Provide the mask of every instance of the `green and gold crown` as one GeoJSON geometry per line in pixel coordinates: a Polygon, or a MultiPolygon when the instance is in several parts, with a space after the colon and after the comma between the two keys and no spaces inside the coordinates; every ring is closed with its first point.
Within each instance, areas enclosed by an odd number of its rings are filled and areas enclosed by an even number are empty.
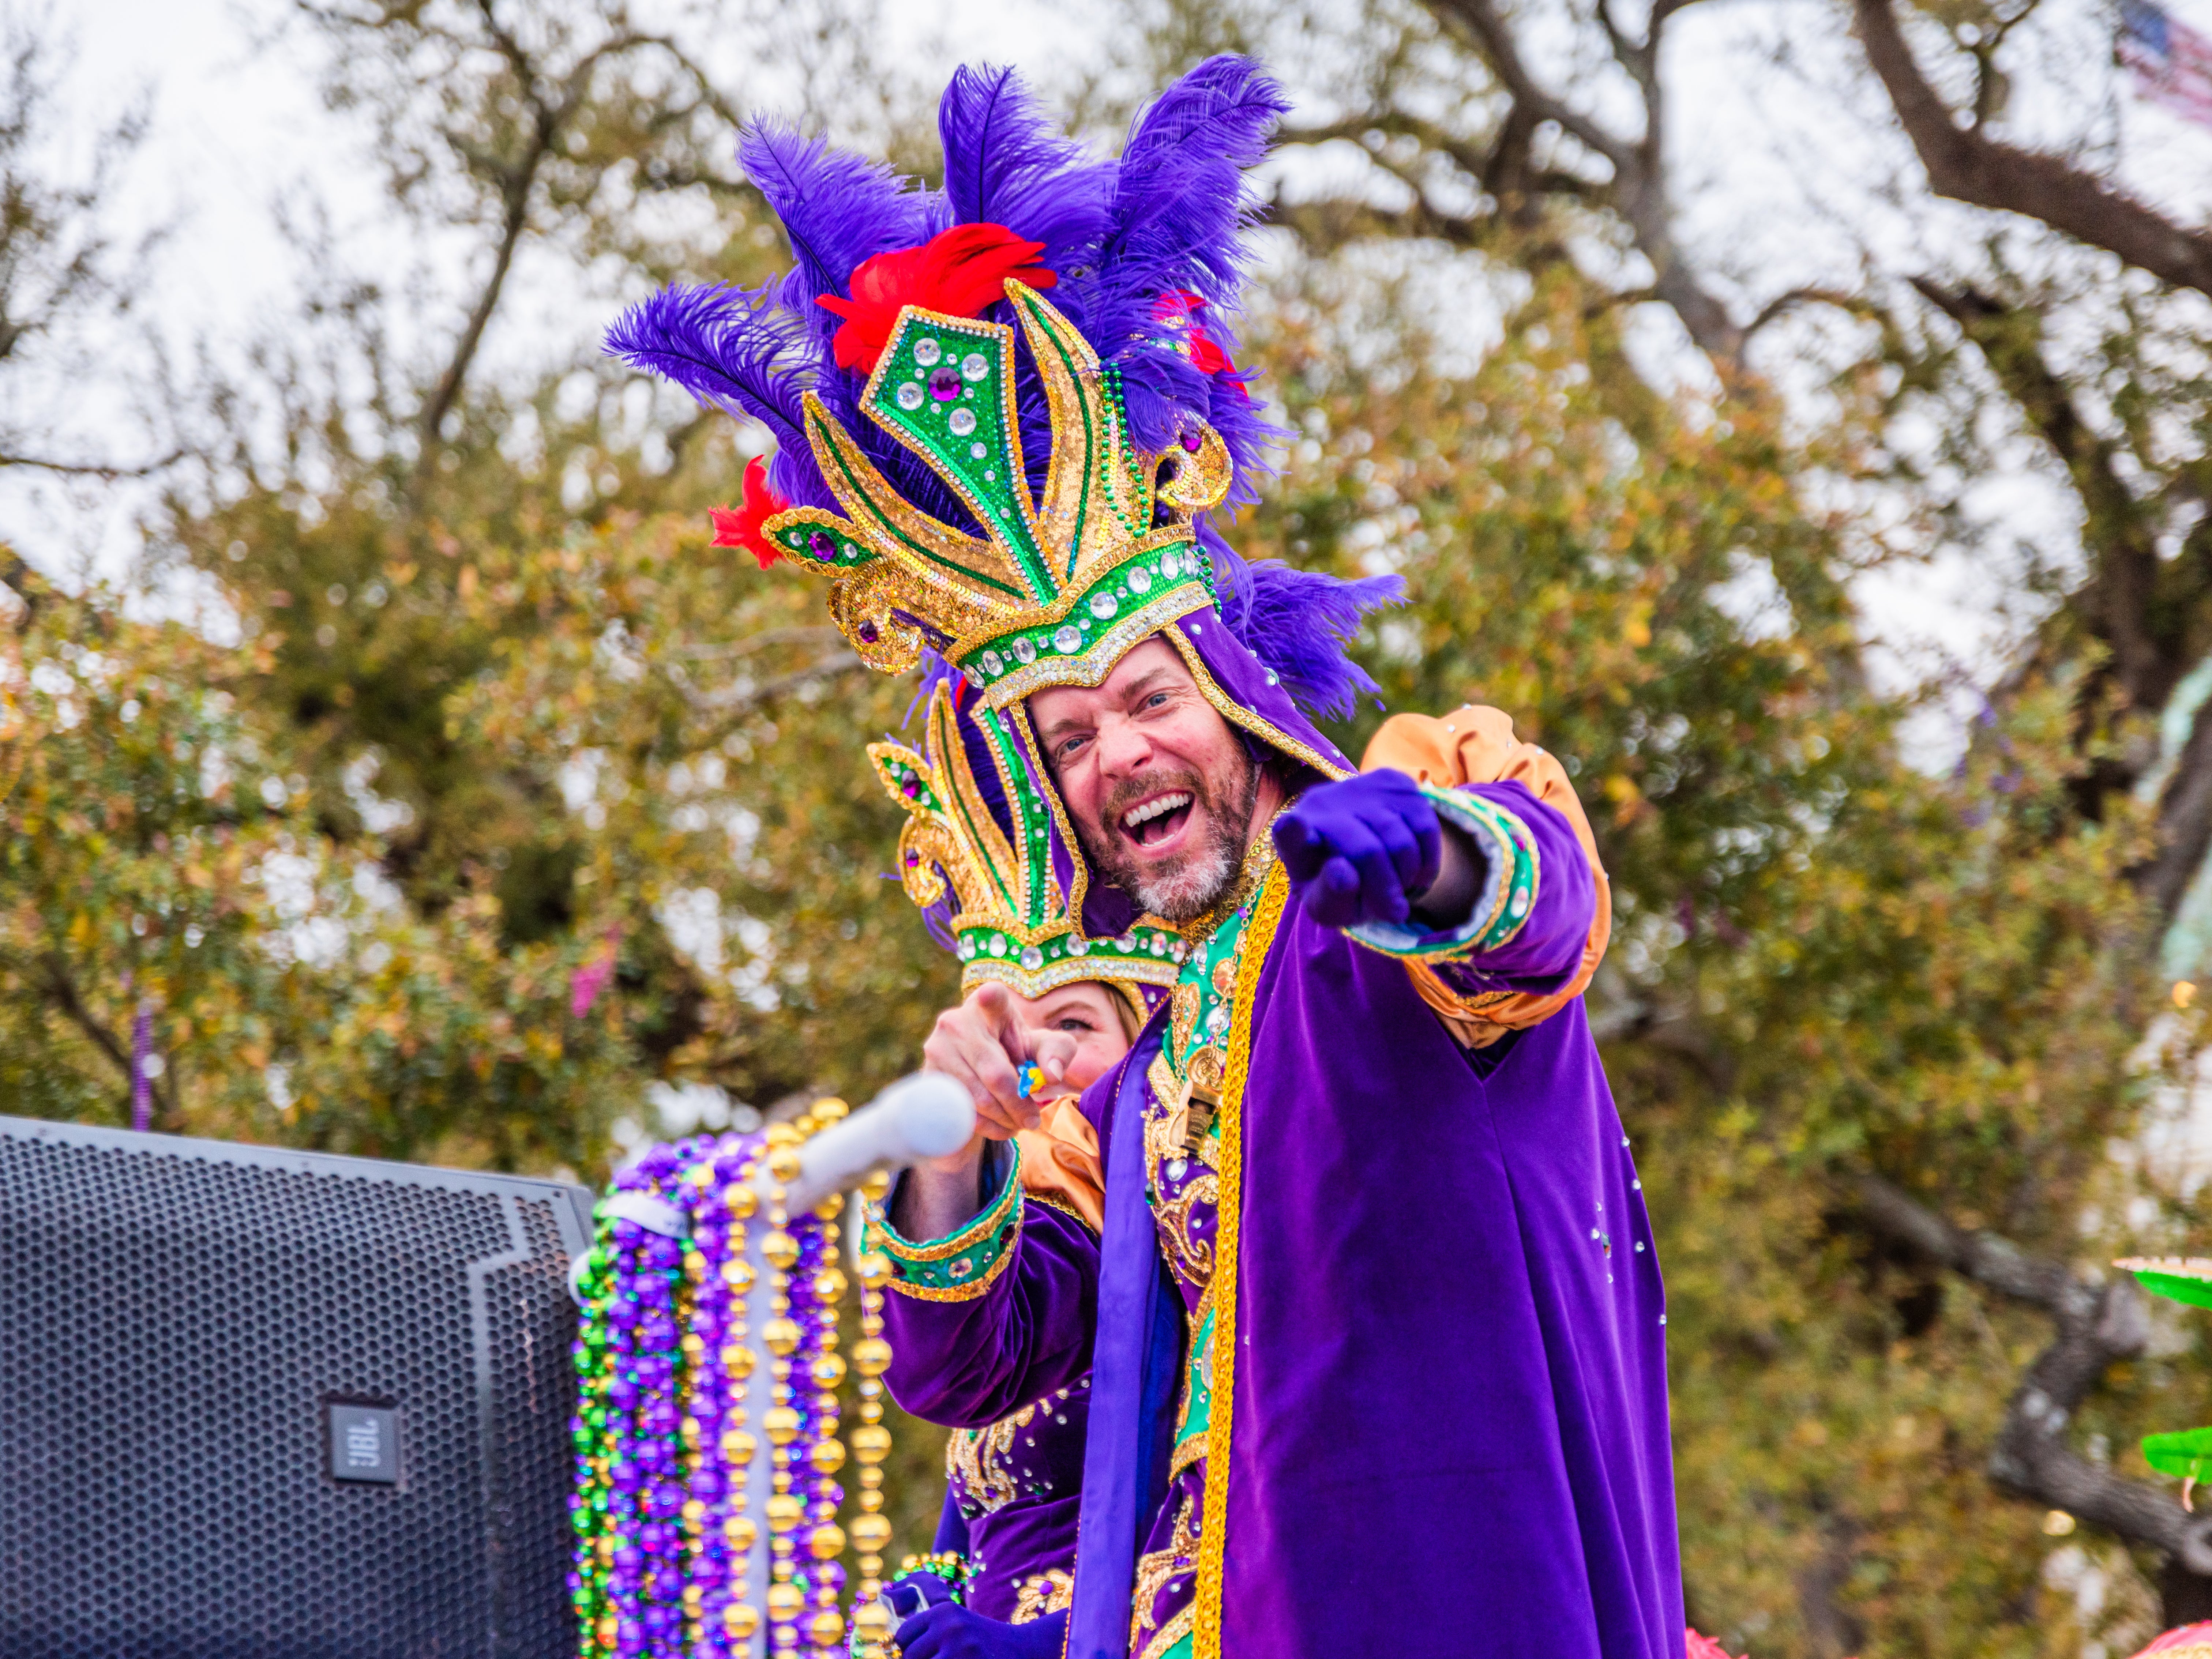
{"type": "Polygon", "coordinates": [[[1054,848],[1071,847],[1070,832],[1056,805],[1033,785],[1016,720],[978,698],[963,713],[951,681],[937,684],[927,702],[922,753],[890,741],[871,744],[866,751],[889,794],[909,814],[899,842],[902,881],[909,896],[926,910],[951,897],[952,945],[963,963],[963,991],[994,980],[1030,998],[1082,978],[1172,986],[1188,948],[1176,930],[1145,916],[1117,937],[1085,939],[1079,927],[1087,872],[1079,855],[1066,858],[1073,886],[1064,889],[1055,870],[1054,848]],[[1006,824],[993,811],[973,757],[978,749],[988,754],[1006,809],[1006,824]],[[963,739],[963,720],[975,740],[963,739]]]}
{"type": "Polygon", "coordinates": [[[803,399],[806,439],[842,513],[805,506],[776,514],[762,529],[799,563],[831,576],[831,617],[870,667],[894,674],[914,666],[924,645],[933,645],[1000,709],[1044,684],[1097,684],[1132,644],[1213,601],[1211,568],[1190,520],[1226,497],[1233,471],[1222,436],[1194,417],[1166,452],[1140,453],[1132,441],[1115,377],[1075,327],[1031,288],[1011,279],[1005,286],[1045,393],[1053,444],[1042,494],[1031,499],[1016,410],[1014,329],[909,306],[901,312],[860,402],[868,416],[927,465],[988,532],[981,538],[945,524],[906,501],[811,390],[803,399]]]}

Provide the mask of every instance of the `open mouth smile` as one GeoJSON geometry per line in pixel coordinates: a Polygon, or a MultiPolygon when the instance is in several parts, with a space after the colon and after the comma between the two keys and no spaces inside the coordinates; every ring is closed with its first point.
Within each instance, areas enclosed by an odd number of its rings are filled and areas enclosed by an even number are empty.
{"type": "Polygon", "coordinates": [[[1194,797],[1188,791],[1173,790],[1152,797],[1125,812],[1119,820],[1120,830],[1139,848],[1151,848],[1172,842],[1190,818],[1194,797]]]}

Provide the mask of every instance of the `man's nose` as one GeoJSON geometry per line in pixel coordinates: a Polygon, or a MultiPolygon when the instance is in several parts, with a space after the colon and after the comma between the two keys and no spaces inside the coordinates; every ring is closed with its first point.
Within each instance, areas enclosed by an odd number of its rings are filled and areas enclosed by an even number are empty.
{"type": "Polygon", "coordinates": [[[1152,746],[1142,728],[1135,722],[1116,716],[1109,716],[1100,726],[1097,740],[1097,758],[1103,776],[1116,781],[1144,769],[1152,757],[1152,746]]]}

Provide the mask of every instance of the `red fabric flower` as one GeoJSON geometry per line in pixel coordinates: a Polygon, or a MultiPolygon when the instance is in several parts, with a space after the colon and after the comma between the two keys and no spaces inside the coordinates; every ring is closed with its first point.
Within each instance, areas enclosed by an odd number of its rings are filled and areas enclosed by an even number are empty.
{"type": "Polygon", "coordinates": [[[1213,374],[1232,367],[1231,360],[1215,340],[1200,326],[1197,315],[1208,303],[1201,295],[1188,290],[1170,290],[1162,294],[1153,313],[1160,320],[1182,319],[1191,349],[1191,362],[1202,372],[1213,374]]]}
{"type": "Polygon", "coordinates": [[[1725,1649],[1715,1639],[1703,1636],[1692,1628],[1686,1628],[1686,1659],[1731,1659],[1725,1649]]]}
{"type": "Polygon", "coordinates": [[[768,519],[787,509],[790,504],[767,483],[765,459],[757,456],[750,461],[744,473],[742,506],[736,511],[720,507],[709,510],[714,531],[712,544],[717,547],[744,547],[752,551],[763,571],[785,556],[784,550],[764,535],[761,527],[768,519]]]}
{"type": "Polygon", "coordinates": [[[1055,285],[1056,273],[1030,263],[1045,245],[1024,240],[1001,224],[971,223],[954,226],[919,247],[879,254],[862,263],[852,274],[849,301],[830,294],[819,296],[817,303],[846,320],[832,337],[836,360],[841,368],[872,374],[902,308],[910,305],[954,316],[974,317],[1004,295],[1004,282],[1011,276],[1038,289],[1055,285]]]}

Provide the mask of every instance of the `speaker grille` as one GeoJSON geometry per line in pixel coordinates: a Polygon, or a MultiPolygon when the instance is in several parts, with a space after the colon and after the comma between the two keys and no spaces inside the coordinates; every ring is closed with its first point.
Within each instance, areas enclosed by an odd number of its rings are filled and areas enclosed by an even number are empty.
{"type": "Polygon", "coordinates": [[[565,1581],[573,1313],[564,1286],[569,1254],[583,1242],[570,1188],[467,1176],[85,1130],[66,1139],[0,1122],[0,1651],[12,1659],[325,1659],[558,1654],[574,1650],[565,1581]],[[400,1479],[391,1485],[344,1483],[331,1477],[327,1407],[335,1401],[397,1407],[400,1479]]]}

